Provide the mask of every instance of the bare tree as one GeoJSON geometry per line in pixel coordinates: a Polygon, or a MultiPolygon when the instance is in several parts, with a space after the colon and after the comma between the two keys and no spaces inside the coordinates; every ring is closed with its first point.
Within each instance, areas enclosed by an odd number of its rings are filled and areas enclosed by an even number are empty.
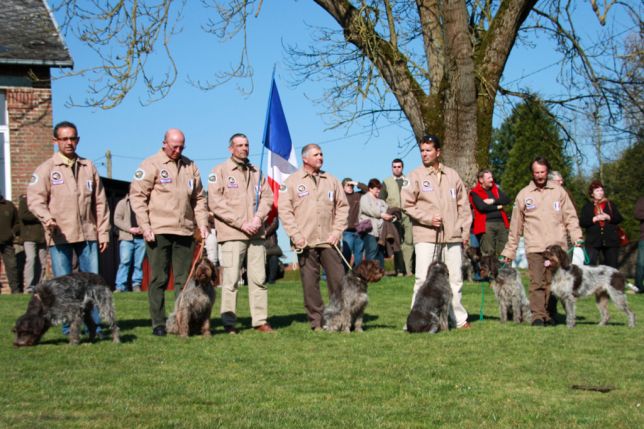
{"type": "MultiPolygon", "coordinates": [[[[614,0],[581,2],[570,0],[312,0],[337,22],[335,28],[311,28],[314,40],[309,46],[287,46],[286,51],[299,82],[320,78],[326,82],[325,98],[338,126],[362,120],[407,120],[416,139],[427,133],[439,134],[445,143],[443,152],[449,163],[468,179],[473,178],[478,165],[487,163],[496,95],[525,97],[528,91],[502,87],[502,78],[509,55],[516,43],[529,43],[532,34],[545,34],[556,41],[561,58],[561,80],[571,91],[560,98],[545,101],[577,113],[584,109],[584,104],[593,103],[609,123],[619,124],[621,108],[615,97],[627,79],[616,52],[608,52],[617,45],[617,36],[607,31],[606,44],[585,46],[575,27],[573,18],[576,7],[590,7],[603,27],[612,8],[625,8],[630,11],[635,31],[641,32],[640,6],[614,0]],[[606,55],[612,55],[615,64],[606,64],[606,55]]],[[[186,1],[158,0],[52,0],[55,10],[65,17],[63,26],[94,48],[103,60],[92,72],[98,73],[86,104],[110,108],[118,104],[140,78],[144,81],[151,100],[165,95],[176,79],[177,71],[168,44],[186,1]],[[166,74],[156,82],[145,65],[149,57],[159,51],[167,56],[169,66],[166,74]]],[[[214,8],[214,17],[204,29],[223,39],[242,37],[244,41],[238,64],[227,71],[219,71],[210,82],[196,82],[202,88],[211,88],[232,78],[252,78],[252,67],[246,48],[249,41],[246,37],[250,17],[260,15],[264,0],[202,0],[203,5],[214,8]]],[[[631,85],[641,85],[641,74],[632,74],[631,85]]],[[[565,132],[565,119],[559,122],[565,132]]]]}

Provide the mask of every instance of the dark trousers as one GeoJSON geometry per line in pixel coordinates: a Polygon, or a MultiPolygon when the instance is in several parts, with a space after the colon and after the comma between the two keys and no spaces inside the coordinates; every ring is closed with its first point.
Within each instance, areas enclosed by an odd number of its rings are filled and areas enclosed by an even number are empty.
{"type": "Polygon", "coordinates": [[[278,278],[279,274],[279,257],[276,255],[267,256],[267,262],[266,266],[267,270],[267,276],[266,274],[267,283],[274,284],[278,278]]]}
{"type": "Polygon", "coordinates": [[[542,253],[528,253],[527,255],[529,276],[530,280],[529,293],[530,308],[532,313],[532,321],[541,320],[545,322],[550,320],[551,318],[547,308],[549,301],[550,292],[551,274],[544,265],[545,259],[542,253]]]}
{"type": "Polygon", "coordinates": [[[11,291],[12,294],[20,293],[22,288],[18,281],[18,275],[17,268],[16,257],[14,249],[13,244],[9,243],[10,244],[0,244],[0,251],[2,258],[4,268],[11,291]]]}
{"type": "Polygon", "coordinates": [[[618,263],[619,247],[586,247],[590,262],[589,265],[595,266],[599,265],[600,253],[603,257],[602,264],[615,268],[618,268],[618,263]]]}
{"type": "Polygon", "coordinates": [[[325,269],[327,280],[327,286],[329,297],[341,292],[341,286],[344,273],[343,263],[336,249],[330,247],[326,248],[306,248],[298,257],[299,264],[304,297],[304,303],[310,325],[314,329],[322,326],[322,317],[324,306],[320,290],[320,264],[325,269]]]}
{"type": "Polygon", "coordinates": [[[508,239],[508,231],[502,221],[486,222],[486,231],[482,235],[480,241],[480,248],[483,256],[492,256],[497,257],[503,250],[508,239]]]}
{"type": "Polygon", "coordinates": [[[148,288],[149,310],[153,328],[159,326],[165,326],[165,291],[167,287],[170,265],[173,270],[175,298],[177,298],[188,277],[192,262],[194,246],[194,240],[192,236],[183,236],[168,234],[157,234],[155,242],[147,243],[146,249],[150,270],[150,280],[148,288]]]}

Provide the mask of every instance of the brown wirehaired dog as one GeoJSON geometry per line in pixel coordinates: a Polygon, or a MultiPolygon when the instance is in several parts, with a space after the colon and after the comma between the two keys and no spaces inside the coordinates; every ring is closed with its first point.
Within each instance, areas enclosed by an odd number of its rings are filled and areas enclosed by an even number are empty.
{"type": "Polygon", "coordinates": [[[578,298],[594,294],[596,298],[596,302],[601,316],[599,325],[605,325],[610,318],[607,308],[609,298],[628,316],[628,327],[635,327],[635,315],[628,306],[624,292],[626,284],[625,276],[616,269],[608,266],[580,266],[571,264],[568,254],[558,245],[547,246],[544,253],[545,265],[552,273],[551,292],[555,294],[564,304],[566,312],[566,323],[569,328],[574,327],[576,318],[576,302],[578,298]]]}
{"type": "Polygon", "coordinates": [[[173,311],[166,322],[166,329],[169,334],[177,334],[182,337],[186,337],[191,334],[199,332],[205,336],[210,336],[210,319],[212,308],[215,302],[215,290],[214,288],[217,283],[218,275],[217,269],[207,257],[202,257],[194,271],[194,282],[189,282],[183,290],[178,298],[173,311]]]}
{"type": "Polygon", "coordinates": [[[509,266],[499,267],[499,261],[493,256],[483,256],[481,259],[480,268],[481,278],[490,277],[490,285],[493,290],[499,306],[500,317],[500,321],[504,323],[511,317],[514,322],[518,323],[531,321],[531,313],[527,296],[518,270],[509,266]]]}
{"type": "Polygon", "coordinates": [[[38,285],[29,303],[25,314],[18,318],[12,331],[16,334],[14,345],[18,347],[36,345],[51,326],[63,322],[70,323],[69,343],[73,345],[79,344],[82,324],[84,322],[88,329],[90,341],[94,341],[96,333],[96,325],[91,316],[92,309],[97,306],[101,319],[106,322],[111,330],[113,342],[120,343],[119,330],[116,320],[111,289],[101,276],[93,273],[74,273],[69,275],[60,276],[38,285]]]}
{"type": "Polygon", "coordinates": [[[363,318],[364,312],[368,303],[368,297],[367,293],[368,283],[374,283],[379,281],[384,275],[384,271],[380,266],[378,262],[374,260],[369,260],[361,263],[355,270],[347,272],[343,279],[341,292],[330,297],[329,305],[325,307],[324,314],[324,329],[329,331],[346,332],[350,332],[352,328],[356,332],[363,332],[363,318]]]}

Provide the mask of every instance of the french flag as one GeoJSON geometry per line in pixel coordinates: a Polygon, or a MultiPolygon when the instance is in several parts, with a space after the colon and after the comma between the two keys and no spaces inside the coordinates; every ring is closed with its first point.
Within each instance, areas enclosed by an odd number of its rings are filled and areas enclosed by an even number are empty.
{"type": "Polygon", "coordinates": [[[288,177],[298,169],[297,161],[283,109],[274,76],[273,75],[269,99],[268,108],[263,140],[264,147],[268,150],[267,165],[267,179],[274,195],[273,208],[268,218],[269,224],[277,214],[277,207],[280,189],[288,177]]]}

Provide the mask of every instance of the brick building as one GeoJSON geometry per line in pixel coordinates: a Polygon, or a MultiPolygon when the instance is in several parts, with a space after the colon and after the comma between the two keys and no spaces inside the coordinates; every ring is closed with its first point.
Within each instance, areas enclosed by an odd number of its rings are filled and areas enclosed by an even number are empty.
{"type": "MultiPolygon", "coordinates": [[[[73,64],[70,54],[59,32],[52,13],[44,0],[1,0],[0,5],[0,193],[17,204],[19,196],[25,192],[31,175],[38,165],[51,156],[54,151],[52,140],[52,113],[51,68],[71,68],[73,64]]],[[[8,285],[2,273],[0,281],[3,285],[8,285]]]]}
{"type": "Polygon", "coordinates": [[[53,154],[52,132],[52,119],[51,67],[71,68],[73,64],[70,54],[59,32],[52,13],[44,0],[3,0],[0,9],[0,127],[0,190],[6,198],[17,202],[19,195],[25,192],[30,176],[37,166],[53,154]]]}

